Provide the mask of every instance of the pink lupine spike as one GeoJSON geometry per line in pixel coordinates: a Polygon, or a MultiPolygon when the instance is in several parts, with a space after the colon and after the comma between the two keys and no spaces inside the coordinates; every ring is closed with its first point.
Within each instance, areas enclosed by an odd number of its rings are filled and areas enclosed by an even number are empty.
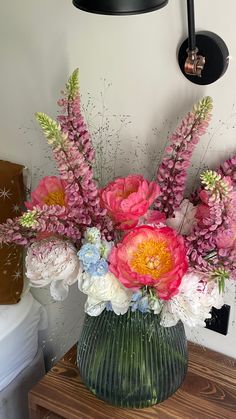
{"type": "Polygon", "coordinates": [[[206,97],[194,108],[192,112],[188,113],[185,119],[181,123],[174,134],[171,136],[170,143],[165,151],[165,155],[157,172],[157,179],[160,184],[162,193],[156,203],[156,207],[167,214],[167,217],[172,217],[174,213],[174,210],[178,208],[183,198],[186,183],[187,171],[190,165],[190,160],[195,147],[201,136],[205,133],[209,123],[210,117],[210,113],[212,109],[212,98],[206,97]],[[161,201],[161,205],[157,203],[161,201]]]}
{"type": "Polygon", "coordinates": [[[104,210],[101,206],[99,196],[99,190],[93,178],[93,172],[92,165],[94,161],[94,151],[80,108],[80,100],[78,88],[78,71],[76,70],[72,75],[67,84],[64,99],[59,101],[63,114],[58,117],[59,125],[44,114],[37,114],[37,118],[52,148],[53,152],[61,178],[64,181],[67,206],[72,210],[77,212],[78,223],[82,218],[81,233],[86,227],[91,226],[97,227],[98,223],[105,232],[110,231],[109,235],[112,236],[112,227],[108,217],[104,217],[104,210]]]}
{"type": "Polygon", "coordinates": [[[223,163],[220,166],[217,170],[217,172],[221,174],[223,176],[229,176],[232,182],[233,187],[236,188],[236,156],[233,157],[227,160],[223,163]]]}

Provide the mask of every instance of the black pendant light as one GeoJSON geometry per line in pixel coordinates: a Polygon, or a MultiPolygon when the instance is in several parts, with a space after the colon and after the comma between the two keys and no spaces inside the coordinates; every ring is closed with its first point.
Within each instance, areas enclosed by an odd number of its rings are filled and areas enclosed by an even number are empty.
{"type": "Polygon", "coordinates": [[[118,15],[127,15],[138,14],[142,13],[151,12],[161,8],[167,5],[168,0],[73,0],[74,6],[78,8],[87,12],[95,13],[99,14],[118,15]]]}

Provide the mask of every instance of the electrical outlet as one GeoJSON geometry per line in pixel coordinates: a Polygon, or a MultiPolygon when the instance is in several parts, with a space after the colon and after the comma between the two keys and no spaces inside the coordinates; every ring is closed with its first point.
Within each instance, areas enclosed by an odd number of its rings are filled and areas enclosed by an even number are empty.
{"type": "Polygon", "coordinates": [[[212,317],[209,319],[205,319],[206,327],[205,325],[206,328],[221,334],[226,335],[227,335],[228,331],[229,318],[230,314],[230,306],[226,305],[223,305],[221,309],[217,309],[213,307],[211,311],[212,317]]]}

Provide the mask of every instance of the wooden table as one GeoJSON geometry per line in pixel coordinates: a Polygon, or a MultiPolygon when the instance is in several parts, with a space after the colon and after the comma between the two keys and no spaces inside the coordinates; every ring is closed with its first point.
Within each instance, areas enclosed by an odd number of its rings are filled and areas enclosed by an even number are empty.
{"type": "Polygon", "coordinates": [[[220,354],[193,344],[189,344],[189,367],[187,376],[182,386],[173,397],[158,405],[147,409],[134,410],[120,409],[111,406],[98,399],[82,384],[78,370],[75,364],[75,348],[68,352],[66,356],[54,366],[51,370],[30,392],[29,397],[30,419],[59,419],[63,418],[70,419],[140,419],[193,419],[209,419],[213,418],[224,419],[236,419],[236,360],[224,356],[220,354]]]}

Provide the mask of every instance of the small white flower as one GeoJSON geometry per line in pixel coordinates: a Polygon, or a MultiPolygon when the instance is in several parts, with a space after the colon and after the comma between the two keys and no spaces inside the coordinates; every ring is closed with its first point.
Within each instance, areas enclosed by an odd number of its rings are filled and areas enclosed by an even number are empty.
{"type": "Polygon", "coordinates": [[[100,245],[101,241],[101,234],[99,230],[95,227],[91,227],[93,228],[87,228],[84,234],[84,237],[83,242],[85,243],[89,243],[97,245],[100,245]]]}
{"type": "Polygon", "coordinates": [[[220,308],[224,303],[222,294],[220,294],[218,284],[213,281],[208,282],[204,281],[202,276],[196,273],[188,273],[183,278],[179,290],[179,294],[175,296],[170,300],[164,303],[161,315],[161,325],[167,327],[175,326],[179,320],[191,327],[201,326],[205,327],[205,319],[210,318],[210,311],[212,307],[220,308]]]}
{"type": "Polygon", "coordinates": [[[88,299],[86,303],[85,310],[87,313],[93,316],[99,315],[104,309],[107,302],[110,302],[114,311],[118,315],[125,314],[128,310],[133,293],[122,285],[115,277],[111,272],[109,272],[103,276],[97,277],[90,276],[89,274],[85,273],[79,278],[79,289],[84,293],[88,295],[88,299]]]}
{"type": "Polygon", "coordinates": [[[154,314],[158,315],[161,311],[162,307],[162,304],[159,299],[155,298],[156,299],[150,299],[149,302],[149,306],[152,311],[153,309],[154,314]]]}

